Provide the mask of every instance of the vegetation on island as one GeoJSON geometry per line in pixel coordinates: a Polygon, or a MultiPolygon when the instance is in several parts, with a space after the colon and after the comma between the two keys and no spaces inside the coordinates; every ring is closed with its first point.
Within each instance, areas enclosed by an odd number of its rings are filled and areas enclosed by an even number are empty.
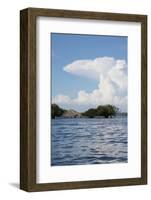
{"type": "Polygon", "coordinates": [[[118,108],[112,105],[101,105],[96,108],[95,109],[93,108],[88,109],[86,112],[82,113],[83,116],[86,116],[91,118],[100,116],[104,116],[106,118],[115,116],[118,112],[119,110],[118,108]]]}
{"type": "Polygon", "coordinates": [[[59,117],[62,116],[65,111],[65,110],[61,108],[56,104],[52,104],[51,107],[51,115],[53,120],[55,117],[59,117]]]}
{"type": "Polygon", "coordinates": [[[119,111],[119,107],[118,109],[116,106],[108,104],[109,105],[101,105],[96,108],[91,108],[86,111],[82,113],[78,113],[77,111],[71,110],[65,110],[61,108],[56,104],[52,104],[51,107],[51,113],[53,120],[56,117],[64,117],[73,118],[80,117],[78,118],[83,117],[93,118],[96,117],[104,117],[106,118],[115,116],[119,111]]]}

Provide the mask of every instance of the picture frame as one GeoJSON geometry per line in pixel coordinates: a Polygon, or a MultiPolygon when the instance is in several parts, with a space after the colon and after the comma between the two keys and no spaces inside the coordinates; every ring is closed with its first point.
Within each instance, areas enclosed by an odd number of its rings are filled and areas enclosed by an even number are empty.
{"type": "Polygon", "coordinates": [[[20,11],[20,189],[30,192],[38,191],[59,190],[71,189],[92,188],[135,185],[142,185],[147,184],[147,15],[129,14],[109,13],[84,11],[62,10],[51,9],[35,8],[28,8],[20,11]],[[118,22],[122,23],[126,22],[131,24],[136,23],[140,23],[141,31],[141,42],[140,40],[141,58],[141,94],[140,98],[141,104],[141,132],[140,173],[140,177],[121,178],[96,180],[90,180],[51,182],[37,183],[37,157],[38,153],[37,146],[37,120],[36,120],[38,112],[37,111],[37,84],[38,80],[37,71],[37,41],[36,37],[37,31],[36,21],[38,17],[67,19],[74,20],[88,20],[100,22],[101,21],[114,23],[118,22]]]}

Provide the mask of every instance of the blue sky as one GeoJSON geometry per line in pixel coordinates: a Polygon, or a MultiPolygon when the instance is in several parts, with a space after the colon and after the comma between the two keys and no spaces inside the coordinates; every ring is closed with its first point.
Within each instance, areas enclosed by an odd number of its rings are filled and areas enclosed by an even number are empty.
{"type": "Polygon", "coordinates": [[[86,76],[78,76],[73,73],[69,73],[63,69],[64,67],[78,60],[82,61],[83,60],[94,60],[97,58],[104,58],[102,57],[114,58],[116,62],[116,60],[124,60],[127,64],[127,37],[119,36],[105,36],[91,35],[71,34],[51,33],[51,59],[52,81],[52,96],[54,97],[61,94],[68,96],[75,99],[79,91],[83,90],[88,93],[90,93],[98,87],[98,80],[96,79],[90,78],[86,76]]]}

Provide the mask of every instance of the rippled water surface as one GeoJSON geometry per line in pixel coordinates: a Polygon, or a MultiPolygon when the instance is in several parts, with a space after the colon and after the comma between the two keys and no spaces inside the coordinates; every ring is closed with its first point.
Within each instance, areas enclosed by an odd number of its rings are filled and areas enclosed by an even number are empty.
{"type": "Polygon", "coordinates": [[[60,118],[52,120],[51,146],[51,165],[55,166],[68,165],[92,164],[121,163],[127,162],[127,117],[117,117],[115,118],[107,118],[109,119],[104,118],[98,119],[94,118],[90,119],[88,118],[62,119],[60,118]]]}

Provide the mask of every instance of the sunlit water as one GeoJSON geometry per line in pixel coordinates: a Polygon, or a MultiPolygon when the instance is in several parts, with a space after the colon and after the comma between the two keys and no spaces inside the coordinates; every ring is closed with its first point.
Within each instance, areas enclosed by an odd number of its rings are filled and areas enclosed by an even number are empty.
{"type": "Polygon", "coordinates": [[[52,120],[51,146],[51,165],[56,166],[66,165],[95,164],[119,163],[123,163],[127,162],[127,117],[117,117],[113,118],[107,118],[109,119],[104,118],[98,119],[94,118],[64,119],[59,118],[52,120]]]}

